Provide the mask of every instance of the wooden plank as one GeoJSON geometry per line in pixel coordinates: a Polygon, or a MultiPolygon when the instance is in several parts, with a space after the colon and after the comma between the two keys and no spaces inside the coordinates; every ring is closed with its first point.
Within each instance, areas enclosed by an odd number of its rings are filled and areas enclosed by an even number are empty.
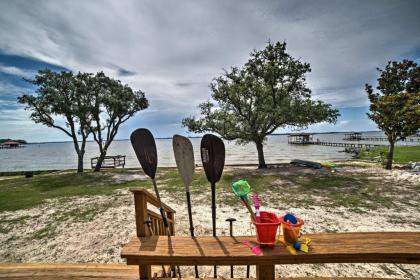
{"type": "Polygon", "coordinates": [[[186,236],[174,236],[170,238],[166,236],[139,238],[135,237],[123,248],[121,256],[127,259],[127,264],[136,264],[141,263],[157,265],[164,264],[189,265],[253,265],[315,263],[403,263],[420,264],[420,232],[390,232],[386,233],[337,233],[308,235],[312,240],[309,254],[301,253],[292,256],[281,244],[273,249],[263,248],[261,256],[257,256],[241,242],[247,240],[255,240],[255,237],[234,237],[226,236],[216,237],[206,236],[193,238],[186,236]]]}
{"type": "MultiPolygon", "coordinates": [[[[54,264],[34,263],[0,263],[0,279],[17,280],[48,280],[57,279],[88,280],[95,280],[99,279],[104,280],[131,280],[138,279],[138,270],[136,267],[119,264],[94,264],[90,263],[86,264],[76,264],[58,263],[54,264]]],[[[318,278],[312,277],[306,278],[280,278],[284,280],[368,280],[382,280],[378,278],[348,278],[336,277],[318,278]]],[[[152,267],[152,273],[160,273],[160,267],[152,267]]],[[[248,280],[245,278],[235,278],[235,280],[248,280]]],[[[208,280],[214,278],[203,278],[203,280],[208,280]]],[[[158,278],[163,279],[173,280],[170,278],[158,278]]],[[[185,280],[189,278],[182,278],[185,280]]],[[[386,278],[388,280],[392,279],[386,278]]],[[[225,279],[229,280],[230,278],[225,279]]]]}
{"type": "MultiPolygon", "coordinates": [[[[146,190],[142,188],[132,188],[128,189],[134,194],[139,193],[143,193],[147,198],[147,202],[148,202],[157,207],[160,207],[156,197],[146,190]]],[[[162,205],[165,210],[166,211],[175,213],[177,212],[170,207],[162,202],[162,205]]]]}

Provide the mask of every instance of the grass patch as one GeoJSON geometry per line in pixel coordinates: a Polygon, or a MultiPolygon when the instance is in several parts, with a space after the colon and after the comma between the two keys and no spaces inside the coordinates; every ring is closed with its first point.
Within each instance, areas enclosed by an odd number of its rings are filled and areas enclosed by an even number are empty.
{"type": "MultiPolygon", "coordinates": [[[[310,207],[314,205],[331,207],[342,206],[348,207],[358,211],[362,208],[372,209],[380,207],[390,207],[395,205],[393,199],[404,204],[407,197],[393,191],[388,184],[373,174],[353,173],[335,173],[319,170],[305,173],[305,169],[298,169],[292,172],[280,168],[267,170],[243,169],[226,170],[217,185],[217,201],[219,205],[228,205],[236,207],[242,207],[239,199],[234,196],[230,186],[233,181],[240,179],[247,179],[255,192],[259,192],[262,198],[262,207],[271,206],[264,203],[289,205],[293,207],[310,207]]],[[[10,211],[32,207],[42,204],[46,199],[57,198],[64,201],[68,201],[78,196],[103,194],[108,195],[117,189],[133,187],[141,187],[149,189],[153,194],[151,180],[135,180],[119,182],[112,178],[115,174],[122,175],[140,174],[138,170],[122,169],[115,169],[98,173],[88,172],[83,174],[67,173],[55,173],[38,175],[32,178],[13,178],[0,181],[0,211],[10,211]]],[[[169,193],[171,198],[175,199],[182,204],[186,204],[185,188],[176,168],[158,168],[156,177],[160,191],[169,193]]],[[[56,221],[91,221],[105,207],[112,207],[112,205],[90,205],[79,209],[65,210],[55,213],[54,217],[56,221]]],[[[202,196],[204,201],[210,205],[211,197],[211,188],[202,169],[196,171],[190,190],[192,197],[202,196]]],[[[410,191],[416,192],[418,188],[412,190],[409,186],[410,191]]],[[[38,235],[44,236],[41,231],[38,235]]]]}
{"type": "Polygon", "coordinates": [[[51,224],[48,224],[48,225],[41,229],[37,231],[35,231],[32,237],[34,238],[32,239],[37,239],[50,238],[54,236],[56,232],[56,229],[57,227],[51,224]]]}
{"type": "MultiPolygon", "coordinates": [[[[411,161],[420,161],[420,145],[417,146],[396,146],[394,150],[394,155],[393,162],[403,164],[409,163],[411,161]]],[[[388,147],[379,147],[368,151],[364,151],[359,154],[359,159],[369,160],[374,161],[380,161],[382,156],[385,160],[388,151],[388,147]]]]}
{"type": "Polygon", "coordinates": [[[145,181],[135,180],[117,183],[112,177],[114,172],[102,172],[100,173],[86,172],[82,174],[70,173],[58,173],[37,175],[32,178],[13,178],[0,180],[0,212],[5,211],[11,211],[33,207],[41,204],[47,199],[81,196],[86,195],[108,194],[117,189],[139,186],[144,187],[148,187],[149,183],[145,181]]]}
{"type": "Polygon", "coordinates": [[[69,220],[77,222],[85,222],[92,221],[96,215],[100,212],[100,209],[96,208],[87,208],[83,209],[77,208],[78,209],[73,209],[69,211],[65,211],[54,214],[55,218],[55,221],[67,221],[69,220]]]}

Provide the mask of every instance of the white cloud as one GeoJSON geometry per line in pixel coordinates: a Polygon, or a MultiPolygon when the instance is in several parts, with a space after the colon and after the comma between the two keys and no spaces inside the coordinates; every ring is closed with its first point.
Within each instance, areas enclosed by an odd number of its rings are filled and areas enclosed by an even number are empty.
{"type": "MultiPolygon", "coordinates": [[[[288,49],[294,56],[311,63],[312,71],[308,76],[308,84],[313,90],[314,97],[327,101],[338,107],[355,106],[365,106],[367,102],[364,86],[366,82],[373,83],[377,75],[375,68],[384,65],[388,59],[400,59],[420,47],[420,20],[418,16],[419,2],[413,1],[267,1],[144,1],[127,0],[77,1],[43,0],[36,3],[29,1],[0,1],[0,27],[0,50],[5,53],[28,57],[65,67],[72,70],[93,72],[101,70],[122,80],[135,88],[144,90],[151,103],[149,114],[159,119],[166,113],[166,120],[176,116],[183,117],[197,111],[196,105],[210,97],[208,86],[212,78],[222,73],[222,68],[241,65],[246,61],[251,50],[264,47],[266,40],[287,40],[288,49]]],[[[2,66],[0,71],[21,74],[22,69],[2,66]]]]}
{"type": "Polygon", "coordinates": [[[338,1],[304,3],[292,1],[258,3],[245,1],[227,3],[216,1],[191,2],[181,1],[157,1],[151,2],[131,1],[41,1],[37,3],[18,1],[1,2],[2,11],[0,21],[4,31],[0,35],[0,49],[12,54],[28,56],[75,70],[88,71],[104,70],[113,75],[118,75],[118,67],[139,73],[133,77],[119,77],[141,88],[146,87],[157,91],[150,91],[148,96],[167,97],[170,105],[172,95],[182,94],[178,99],[187,98],[202,100],[209,96],[207,85],[215,75],[219,74],[222,68],[244,63],[251,49],[263,47],[266,40],[287,40],[290,52],[306,61],[311,62],[313,71],[309,76],[309,83],[317,97],[326,97],[328,101],[340,106],[350,103],[354,105],[365,105],[366,97],[363,92],[363,84],[375,80],[375,67],[383,65],[388,59],[398,58],[420,45],[419,22],[414,2],[389,1],[386,5],[381,1],[358,2],[338,1]],[[202,83],[192,92],[177,88],[176,82],[186,79],[202,83]],[[355,102],[350,101],[344,90],[332,96],[323,89],[332,87],[343,88],[354,93],[355,102]],[[160,83],[160,86],[150,86],[150,82],[160,83]]]}
{"type": "Polygon", "coordinates": [[[0,65],[0,72],[12,75],[21,76],[19,77],[29,78],[33,76],[36,72],[34,71],[23,69],[12,66],[8,66],[1,64],[0,65]]]}

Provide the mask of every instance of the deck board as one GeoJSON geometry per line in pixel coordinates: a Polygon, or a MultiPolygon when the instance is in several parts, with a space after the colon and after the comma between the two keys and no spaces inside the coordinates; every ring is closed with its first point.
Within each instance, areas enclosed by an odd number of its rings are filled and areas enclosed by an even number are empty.
{"type": "MultiPolygon", "coordinates": [[[[112,280],[131,280],[138,279],[138,268],[134,266],[130,266],[119,264],[70,264],[62,263],[54,264],[32,263],[2,263],[0,266],[0,279],[17,280],[51,280],[55,279],[72,280],[112,280]]],[[[279,278],[283,280],[368,280],[385,280],[378,278],[357,278],[329,277],[325,278],[309,277],[299,278],[279,278]]],[[[177,278],[158,278],[162,280],[172,280],[177,278]]],[[[151,271],[158,271],[161,267],[154,267],[151,271]]],[[[236,280],[247,280],[247,278],[233,278],[236,280]]],[[[204,280],[209,280],[214,278],[200,278],[204,280]]],[[[184,280],[196,278],[181,278],[184,280]]],[[[223,278],[228,280],[231,278],[223,278]]]]}
{"type": "Polygon", "coordinates": [[[173,236],[169,240],[167,236],[133,237],[121,252],[121,256],[127,259],[127,264],[135,264],[140,263],[157,265],[158,264],[191,265],[222,265],[231,264],[235,265],[258,264],[287,264],[310,263],[403,263],[420,264],[420,232],[389,232],[385,233],[328,233],[307,235],[313,240],[308,254],[301,253],[292,256],[283,246],[277,246],[273,249],[263,249],[263,256],[257,256],[247,247],[241,243],[245,240],[254,240],[255,237],[231,237],[227,236],[215,237],[207,236],[194,238],[185,236],[173,236]]]}

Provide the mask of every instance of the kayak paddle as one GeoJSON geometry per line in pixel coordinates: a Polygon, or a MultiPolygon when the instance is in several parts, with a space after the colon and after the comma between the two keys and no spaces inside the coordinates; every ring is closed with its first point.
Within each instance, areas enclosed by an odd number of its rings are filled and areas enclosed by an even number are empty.
{"type": "Polygon", "coordinates": [[[160,211],[165,228],[168,236],[170,236],[170,233],[167,219],[163,208],[158,189],[156,184],[155,177],[157,166],[157,151],[155,141],[153,136],[149,130],[144,128],[140,128],[131,133],[130,139],[135,152],[145,174],[149,176],[152,180],[153,185],[156,197],[160,206],[160,211]]]}
{"type": "MultiPolygon", "coordinates": [[[[194,158],[193,147],[191,141],[187,138],[183,136],[178,135],[174,135],[172,140],[174,154],[177,167],[183,181],[185,187],[186,193],[188,210],[190,229],[191,236],[194,237],[194,229],[192,215],[192,211],[190,195],[190,186],[193,179],[195,164],[194,158]]],[[[195,267],[195,277],[199,278],[197,265],[195,267]]]]}
{"type": "MultiPolygon", "coordinates": [[[[223,171],[225,159],[225,147],[223,141],[218,137],[211,134],[207,134],[202,137],[200,148],[202,162],[203,166],[207,179],[211,183],[212,201],[212,216],[213,236],[216,236],[216,199],[215,194],[216,184],[220,179],[223,171]]],[[[214,266],[214,277],[217,278],[217,273],[216,266],[214,266]]]]}

